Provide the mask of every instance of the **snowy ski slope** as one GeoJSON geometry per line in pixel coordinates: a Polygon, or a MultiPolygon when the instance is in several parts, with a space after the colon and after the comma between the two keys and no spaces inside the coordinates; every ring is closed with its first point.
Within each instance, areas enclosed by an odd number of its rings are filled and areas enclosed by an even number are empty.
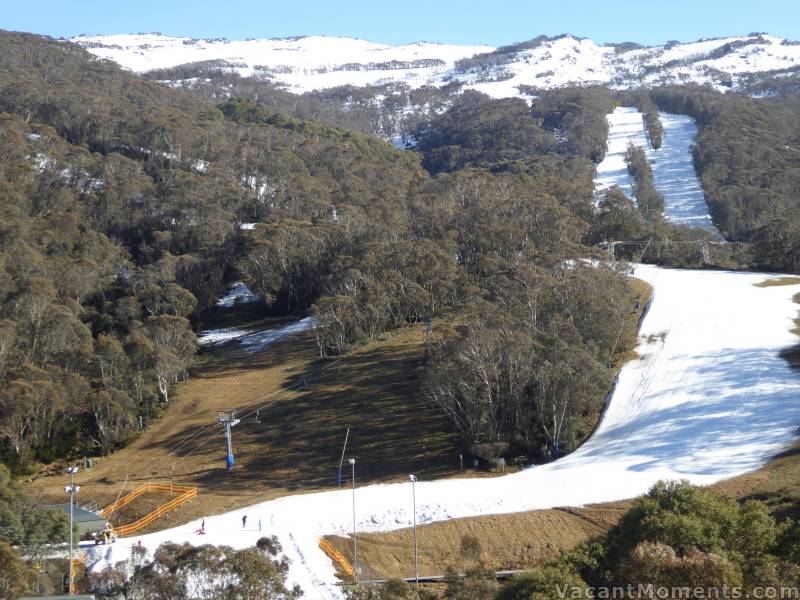
{"type": "MultiPolygon", "coordinates": [[[[595,434],[582,448],[558,461],[499,478],[417,482],[417,518],[422,523],[465,516],[504,513],[624,499],[641,494],[659,479],[687,479],[697,484],[707,484],[757,468],[792,440],[800,420],[800,380],[778,353],[799,340],[790,332],[798,307],[791,299],[800,286],[754,287],[767,276],[752,273],[670,270],[638,265],[635,275],[654,285],[654,299],[642,325],[637,359],[624,367],[605,414],[595,434]]],[[[308,599],[340,598],[332,565],[318,547],[318,539],[324,534],[347,534],[352,528],[351,491],[345,490],[286,497],[206,519],[206,536],[195,535],[200,521],[153,534],[121,540],[111,547],[86,548],[96,568],[129,558],[131,545],[140,541],[150,552],[164,541],[223,544],[241,547],[252,545],[263,534],[277,535],[291,564],[289,580],[302,586],[308,599]],[[248,529],[241,529],[241,515],[248,514],[248,529]],[[264,531],[257,531],[259,518],[264,531]]],[[[370,485],[356,488],[357,529],[366,533],[411,526],[411,490],[409,482],[387,485],[370,485]]],[[[356,456],[359,462],[370,460],[368,456],[356,456]]]]}
{"type": "Polygon", "coordinates": [[[645,134],[642,115],[636,108],[618,107],[608,118],[609,126],[608,149],[606,157],[597,167],[595,186],[597,190],[603,190],[617,184],[628,197],[633,198],[633,183],[624,159],[628,143],[644,148],[653,171],[656,187],[665,199],[665,217],[674,223],[707,229],[721,240],[721,236],[711,220],[702,187],[694,168],[691,149],[697,134],[697,125],[691,117],[666,113],[660,113],[664,131],[662,147],[657,151],[651,148],[645,134]]]}
{"type": "Polygon", "coordinates": [[[607,117],[609,125],[609,132],[607,142],[607,152],[605,158],[596,168],[595,188],[602,191],[616,184],[629,198],[633,198],[633,181],[624,159],[628,143],[645,148],[649,147],[645,135],[641,113],[634,108],[624,107],[619,107],[607,117]]]}

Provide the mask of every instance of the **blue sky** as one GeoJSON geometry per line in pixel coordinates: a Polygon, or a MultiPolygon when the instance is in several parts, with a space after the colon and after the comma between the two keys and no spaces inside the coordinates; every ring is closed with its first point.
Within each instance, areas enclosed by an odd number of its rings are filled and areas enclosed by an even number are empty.
{"type": "Polygon", "coordinates": [[[384,1],[309,0],[57,0],[0,0],[0,29],[27,31],[59,37],[70,37],[81,33],[96,34],[152,32],[191,37],[222,37],[233,39],[319,34],[357,37],[384,43],[402,43],[421,40],[449,43],[482,43],[498,45],[529,39],[541,34],[571,33],[601,42],[626,41],[655,44],[674,39],[682,41],[762,31],[796,40],[800,40],[800,0],[666,0],[653,2],[646,0],[507,0],[426,0],[384,1]]]}

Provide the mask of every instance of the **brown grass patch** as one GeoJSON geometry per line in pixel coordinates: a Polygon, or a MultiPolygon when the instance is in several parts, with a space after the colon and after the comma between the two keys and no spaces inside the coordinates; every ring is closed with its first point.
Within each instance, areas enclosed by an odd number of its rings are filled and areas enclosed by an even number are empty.
{"type": "Polygon", "coordinates": [[[758,283],[754,284],[756,287],[760,287],[764,288],[768,287],[783,286],[796,285],[800,284],[800,277],[793,277],[782,277],[766,279],[758,283]]]}
{"type": "MultiPolygon", "coordinates": [[[[414,471],[429,480],[458,473],[458,454],[452,429],[443,415],[420,397],[421,360],[424,355],[422,325],[405,328],[387,340],[370,345],[336,361],[320,359],[311,333],[304,333],[279,342],[262,353],[247,353],[234,345],[205,352],[195,377],[178,387],[172,406],[128,447],[108,457],[95,460],[92,470],[81,470],[75,481],[81,485],[81,501],[94,500],[102,507],[114,501],[128,476],[127,491],[146,481],[162,481],[198,485],[198,498],[180,507],[152,525],[150,531],[292,493],[321,490],[336,487],[336,471],[347,426],[351,428],[347,454],[357,458],[360,484],[397,480],[414,471]],[[238,465],[230,472],[226,471],[223,434],[215,424],[217,411],[247,406],[264,406],[258,416],[250,413],[234,431],[234,450],[238,465]],[[174,447],[203,427],[207,428],[182,447],[174,447]],[[309,384],[304,389],[290,389],[305,377],[309,384]]],[[[61,501],[63,474],[34,479],[27,488],[40,502],[61,501]]]]}
{"type": "MultiPolygon", "coordinates": [[[[448,565],[463,570],[459,553],[462,536],[474,536],[481,542],[482,560],[490,570],[525,569],[567,551],[587,539],[600,535],[617,522],[628,506],[628,502],[581,508],[559,508],[548,510],[458,519],[434,523],[418,527],[418,539],[420,575],[443,575],[448,565]]],[[[404,578],[414,575],[413,533],[410,528],[384,533],[358,535],[358,563],[364,579],[404,578]]],[[[352,558],[352,539],[338,536],[326,537],[348,560],[352,558]]]]}

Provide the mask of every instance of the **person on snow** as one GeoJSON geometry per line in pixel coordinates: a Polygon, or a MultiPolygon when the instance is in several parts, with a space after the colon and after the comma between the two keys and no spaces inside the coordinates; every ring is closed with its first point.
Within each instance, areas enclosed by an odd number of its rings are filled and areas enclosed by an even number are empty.
{"type": "Polygon", "coordinates": [[[246,525],[247,516],[245,513],[242,518],[242,528],[244,529],[246,525]]]}

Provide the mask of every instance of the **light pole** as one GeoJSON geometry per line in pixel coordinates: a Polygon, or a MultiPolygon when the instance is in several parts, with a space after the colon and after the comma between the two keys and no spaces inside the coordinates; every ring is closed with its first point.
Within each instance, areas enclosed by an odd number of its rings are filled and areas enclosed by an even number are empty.
{"type": "Polygon", "coordinates": [[[79,470],[79,466],[73,466],[65,469],[65,472],[70,475],[70,486],[64,486],[65,492],[69,494],[70,500],[70,517],[69,540],[70,545],[69,560],[69,572],[68,595],[73,596],[73,515],[74,495],[79,491],[80,487],[74,484],[74,476],[79,470]]]}
{"type": "Polygon", "coordinates": [[[355,458],[349,458],[347,462],[351,465],[352,477],[352,503],[353,525],[353,567],[355,583],[358,585],[357,548],[356,527],[355,491],[355,458]]]}
{"type": "Polygon", "coordinates": [[[415,580],[417,587],[419,583],[418,549],[417,542],[416,519],[415,482],[416,484],[417,478],[415,474],[409,475],[409,479],[412,484],[412,502],[413,524],[414,553],[415,569],[415,580]]]}

